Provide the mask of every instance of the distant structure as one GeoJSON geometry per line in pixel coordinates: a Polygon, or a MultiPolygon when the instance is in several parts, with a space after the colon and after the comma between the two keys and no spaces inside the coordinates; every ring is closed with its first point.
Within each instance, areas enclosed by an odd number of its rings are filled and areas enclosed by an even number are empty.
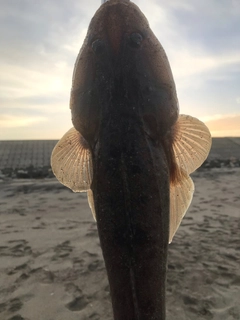
{"type": "Polygon", "coordinates": [[[239,159],[240,161],[240,137],[235,137],[233,138],[213,138],[212,143],[212,147],[210,153],[208,157],[208,160],[215,160],[213,159],[220,160],[227,160],[233,158],[239,159]]]}
{"type": "Polygon", "coordinates": [[[57,140],[20,140],[18,141],[0,141],[0,170],[8,168],[16,169],[19,168],[23,169],[32,166],[36,168],[45,167],[50,167],[50,157],[53,149],[57,142],[57,140]]]}
{"type": "MultiPolygon", "coordinates": [[[[50,167],[50,161],[51,153],[53,149],[57,142],[57,140],[20,140],[18,141],[0,141],[0,171],[7,168],[16,169],[23,169],[31,167],[38,168],[46,167],[50,167]]],[[[240,159],[240,137],[238,138],[213,138],[212,148],[208,158],[209,161],[216,159],[217,160],[227,160],[233,158],[240,159]]]]}

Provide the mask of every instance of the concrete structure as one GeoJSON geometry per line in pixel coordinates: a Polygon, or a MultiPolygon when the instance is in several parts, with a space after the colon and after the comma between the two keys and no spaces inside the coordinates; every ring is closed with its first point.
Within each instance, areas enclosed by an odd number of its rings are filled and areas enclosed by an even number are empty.
{"type": "Polygon", "coordinates": [[[236,137],[238,138],[213,138],[212,143],[212,147],[209,155],[208,160],[216,159],[225,160],[232,158],[240,159],[240,137],[236,137]]]}
{"type": "Polygon", "coordinates": [[[21,140],[17,141],[0,141],[0,170],[6,168],[25,168],[31,165],[35,167],[39,167],[50,166],[50,159],[51,153],[53,149],[57,142],[57,140],[21,140]]]}
{"type": "MultiPolygon", "coordinates": [[[[45,167],[50,167],[50,159],[51,153],[53,149],[57,142],[57,140],[20,140],[18,141],[0,141],[0,170],[7,168],[18,169],[16,168],[23,169],[32,166],[36,168],[45,167]]],[[[233,157],[239,159],[240,159],[240,138],[213,138],[213,142],[211,151],[208,160],[219,159],[224,160],[229,159],[233,157]]]]}

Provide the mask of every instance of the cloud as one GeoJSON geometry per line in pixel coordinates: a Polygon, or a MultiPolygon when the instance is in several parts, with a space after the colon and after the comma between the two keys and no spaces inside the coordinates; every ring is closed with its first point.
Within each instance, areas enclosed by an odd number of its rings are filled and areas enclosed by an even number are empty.
{"type": "Polygon", "coordinates": [[[0,127],[3,128],[10,128],[27,127],[32,125],[38,122],[48,121],[49,120],[45,117],[28,117],[20,116],[6,115],[2,115],[0,121],[0,127]]]}
{"type": "Polygon", "coordinates": [[[194,0],[189,4],[189,1],[175,0],[168,2],[160,2],[156,0],[150,3],[142,0],[136,1],[149,20],[151,27],[163,46],[168,56],[178,91],[205,86],[206,81],[214,78],[224,80],[233,79],[236,75],[240,78],[240,34],[238,31],[240,27],[240,14],[239,5],[234,1],[231,3],[220,3],[214,0],[210,3],[206,0],[201,2],[194,0]],[[214,42],[219,39],[219,46],[214,42]]]}
{"type": "MultiPolygon", "coordinates": [[[[199,53],[196,48],[191,49],[186,47],[187,49],[179,50],[177,54],[171,57],[171,66],[173,74],[178,90],[182,90],[186,89],[189,91],[192,89],[198,89],[202,87],[205,87],[211,83],[209,82],[219,82],[219,81],[227,83],[230,81],[234,81],[235,83],[236,71],[240,63],[240,54],[234,54],[230,53],[220,56],[209,54],[205,52],[199,53]]],[[[238,77],[240,77],[240,73],[239,71],[238,77]]],[[[215,95],[215,99],[217,98],[215,95]]]]}
{"type": "Polygon", "coordinates": [[[227,120],[236,118],[240,117],[240,114],[238,113],[234,114],[216,114],[209,116],[201,117],[201,120],[205,122],[212,122],[220,120],[223,121],[221,120],[227,121],[227,120]]]}
{"type": "Polygon", "coordinates": [[[4,117],[0,116],[0,128],[1,126],[0,135],[0,140],[20,140],[27,139],[25,140],[40,139],[52,139],[56,140],[60,139],[63,135],[65,133],[72,127],[71,119],[71,115],[63,112],[59,112],[52,117],[36,116],[30,115],[28,116],[18,115],[10,117],[9,115],[5,115],[4,117]],[[3,122],[5,126],[1,127],[3,122]]]}
{"type": "MultiPolygon", "coordinates": [[[[39,2],[28,0],[17,1],[9,0],[2,3],[0,14],[0,43],[1,51],[0,70],[0,112],[1,124],[5,121],[5,129],[1,131],[1,137],[14,138],[20,137],[47,138],[59,138],[71,125],[71,117],[69,107],[69,100],[74,63],[83,41],[91,18],[100,5],[100,1],[92,0],[81,2],[73,0],[56,0],[39,2]],[[8,126],[15,123],[17,129],[8,126]]],[[[236,85],[240,80],[240,35],[238,31],[240,27],[240,4],[238,0],[227,2],[214,0],[210,2],[206,0],[200,2],[196,0],[173,0],[168,2],[161,0],[135,0],[148,19],[151,27],[163,46],[169,59],[175,80],[182,112],[196,116],[213,116],[217,114],[232,113],[239,111],[239,91],[236,85]]]]}
{"type": "MultiPolygon", "coordinates": [[[[210,53],[218,53],[222,54],[228,52],[231,48],[238,52],[240,45],[239,23],[240,5],[235,1],[221,1],[213,0],[210,2],[206,0],[201,1],[193,0],[191,2],[191,6],[186,7],[182,6],[182,7],[175,5],[179,2],[174,0],[175,6],[174,4],[170,7],[171,17],[174,22],[178,27],[178,31],[182,36],[179,38],[185,38],[189,43],[196,44],[200,43],[205,50],[210,53]]],[[[183,1],[184,4],[188,4],[190,1],[183,1]]]]}

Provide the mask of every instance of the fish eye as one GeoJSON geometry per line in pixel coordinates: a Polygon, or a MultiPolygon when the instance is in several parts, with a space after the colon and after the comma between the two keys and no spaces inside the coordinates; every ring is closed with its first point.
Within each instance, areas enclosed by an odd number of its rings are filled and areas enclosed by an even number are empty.
{"type": "Polygon", "coordinates": [[[104,42],[100,39],[98,39],[94,41],[93,42],[91,46],[93,50],[96,54],[99,54],[103,52],[104,46],[104,42]]]}
{"type": "Polygon", "coordinates": [[[138,47],[140,46],[143,39],[142,35],[139,33],[132,33],[130,36],[130,44],[134,47],[138,47]]]}

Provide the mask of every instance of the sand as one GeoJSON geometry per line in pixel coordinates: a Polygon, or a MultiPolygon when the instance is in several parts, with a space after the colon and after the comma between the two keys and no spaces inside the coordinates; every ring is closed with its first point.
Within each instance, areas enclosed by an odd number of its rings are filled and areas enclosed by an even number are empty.
{"type": "MultiPolygon", "coordinates": [[[[47,180],[10,180],[0,181],[0,320],[85,320],[112,319],[112,315],[108,284],[96,227],[89,208],[85,194],[75,194],[61,185],[54,179],[47,180]]],[[[240,319],[240,169],[222,169],[197,171],[193,176],[196,190],[192,204],[169,249],[167,292],[167,320],[198,320],[203,319],[226,320],[240,319]]]]}

